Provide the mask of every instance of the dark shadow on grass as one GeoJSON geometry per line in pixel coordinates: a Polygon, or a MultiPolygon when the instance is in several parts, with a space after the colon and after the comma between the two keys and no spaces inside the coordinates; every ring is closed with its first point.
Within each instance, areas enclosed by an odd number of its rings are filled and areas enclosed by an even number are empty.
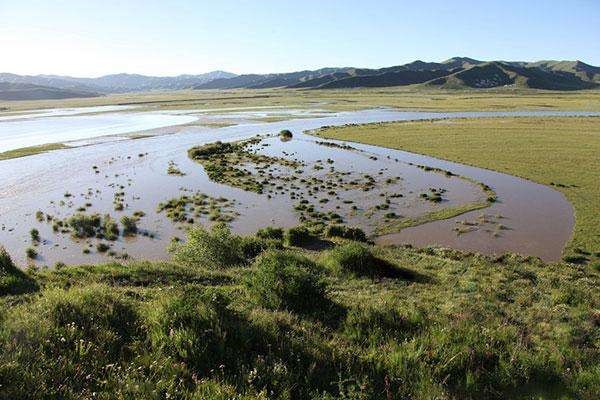
{"type": "Polygon", "coordinates": [[[9,295],[15,295],[33,292],[39,289],[39,287],[36,281],[30,276],[15,266],[10,256],[3,247],[0,247],[0,296],[9,295]]]}
{"type": "Polygon", "coordinates": [[[430,283],[432,279],[428,276],[407,268],[398,266],[386,260],[374,256],[373,263],[373,267],[371,277],[376,278],[380,278],[401,279],[403,280],[421,283],[430,283]]]}
{"type": "Polygon", "coordinates": [[[333,242],[319,238],[313,238],[306,243],[298,247],[309,250],[320,251],[329,249],[335,246],[333,242]]]}

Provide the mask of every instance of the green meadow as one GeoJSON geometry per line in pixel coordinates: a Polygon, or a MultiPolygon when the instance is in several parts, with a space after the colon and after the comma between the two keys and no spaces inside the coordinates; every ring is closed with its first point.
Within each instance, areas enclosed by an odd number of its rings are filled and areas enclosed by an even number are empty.
{"type": "Polygon", "coordinates": [[[334,237],[345,229],[332,229],[323,250],[308,250],[294,245],[311,243],[300,230],[264,229],[255,238],[232,235],[224,225],[210,230],[192,228],[186,242],[172,245],[172,261],[82,266],[57,265],[53,270],[16,269],[7,253],[0,252],[0,399],[92,398],[197,399],[508,399],[596,399],[600,388],[599,345],[599,269],[570,264],[545,264],[536,259],[507,255],[493,258],[451,250],[377,247],[334,237]]]}

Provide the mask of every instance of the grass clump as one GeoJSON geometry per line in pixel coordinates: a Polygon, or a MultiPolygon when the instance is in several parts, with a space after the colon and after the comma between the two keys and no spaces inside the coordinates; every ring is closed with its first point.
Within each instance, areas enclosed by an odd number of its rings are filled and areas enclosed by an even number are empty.
{"type": "Polygon", "coordinates": [[[377,266],[377,259],[373,254],[370,248],[363,244],[354,242],[336,246],[327,253],[324,259],[324,263],[333,270],[339,272],[347,272],[359,275],[373,275],[377,266]]]}
{"type": "Polygon", "coordinates": [[[32,247],[28,247],[25,252],[28,259],[34,260],[35,259],[38,257],[38,253],[36,249],[32,247]]]}
{"type": "Polygon", "coordinates": [[[120,233],[119,228],[117,222],[113,219],[112,219],[109,214],[105,215],[103,223],[104,237],[108,240],[112,241],[117,240],[120,233]]]}
{"type": "Polygon", "coordinates": [[[102,226],[102,217],[98,214],[93,214],[89,215],[81,213],[78,213],[67,219],[66,224],[72,229],[72,233],[74,237],[81,238],[89,238],[96,237],[100,230],[102,226]]]}
{"type": "Polygon", "coordinates": [[[300,255],[287,251],[269,251],[260,256],[255,262],[253,266],[254,271],[245,282],[246,287],[251,296],[263,307],[274,310],[286,310],[301,313],[309,313],[319,309],[324,304],[326,293],[325,283],[320,276],[317,265],[312,261],[300,255]]]}
{"type": "Polygon", "coordinates": [[[221,268],[226,268],[242,264],[246,260],[243,254],[240,237],[232,234],[229,228],[224,223],[217,223],[209,231],[203,227],[195,227],[190,229],[187,234],[187,240],[183,243],[174,243],[170,249],[173,255],[174,260],[187,266],[192,267],[221,268]]]}
{"type": "Polygon", "coordinates": [[[288,140],[293,138],[293,135],[291,131],[286,129],[282,130],[281,130],[279,134],[280,138],[283,139],[288,140]]]}
{"type": "Polygon", "coordinates": [[[291,246],[301,247],[310,243],[315,239],[314,237],[308,228],[304,226],[296,226],[298,227],[293,227],[287,230],[284,235],[284,238],[286,245],[291,246]]]}
{"type": "Polygon", "coordinates": [[[120,220],[123,227],[123,235],[126,236],[133,236],[137,234],[138,230],[137,224],[138,222],[138,218],[134,217],[124,216],[120,220]]]}
{"type": "Polygon", "coordinates": [[[33,243],[38,243],[40,240],[40,234],[38,229],[34,228],[30,230],[30,234],[31,240],[33,243]]]}
{"type": "Polygon", "coordinates": [[[9,254],[4,248],[0,246],[0,296],[21,294],[36,290],[38,286],[35,281],[24,272],[16,267],[9,254]]]}
{"type": "Polygon", "coordinates": [[[269,239],[282,241],[284,237],[284,232],[282,228],[270,227],[260,228],[256,233],[256,236],[263,239],[269,239]]]}
{"type": "Polygon", "coordinates": [[[328,225],[324,232],[326,237],[337,237],[357,241],[363,242],[367,241],[367,237],[365,233],[362,229],[355,227],[350,227],[343,225],[328,225]]]}

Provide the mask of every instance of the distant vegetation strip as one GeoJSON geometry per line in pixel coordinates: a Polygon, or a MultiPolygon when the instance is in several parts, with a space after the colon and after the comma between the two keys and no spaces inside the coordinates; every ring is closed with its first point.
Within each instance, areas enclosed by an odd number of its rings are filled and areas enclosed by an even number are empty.
{"type": "Polygon", "coordinates": [[[0,153],[0,160],[4,160],[23,157],[43,153],[50,151],[68,148],[70,147],[60,143],[54,143],[52,144],[46,144],[44,145],[27,147],[8,151],[0,153]]]}
{"type": "Polygon", "coordinates": [[[294,109],[315,109],[333,111],[351,111],[369,108],[386,107],[406,110],[435,111],[447,112],[454,111],[514,111],[535,110],[596,111],[600,110],[600,90],[576,91],[543,91],[510,87],[481,90],[462,90],[434,89],[429,86],[411,86],[373,89],[366,88],[354,90],[303,90],[281,89],[250,90],[242,89],[223,91],[182,91],[118,94],[84,99],[46,100],[15,102],[0,102],[0,112],[5,111],[13,112],[44,108],[93,106],[104,105],[137,105],[138,111],[188,109],[204,109],[208,110],[229,109],[241,110],[259,107],[286,107],[294,109]]]}
{"type": "Polygon", "coordinates": [[[600,260],[600,175],[597,164],[600,151],[600,119],[592,117],[509,117],[481,119],[465,119],[446,121],[401,122],[329,128],[317,131],[318,136],[334,139],[354,141],[404,150],[495,170],[522,177],[551,186],[564,193],[574,207],[576,220],[573,236],[565,251],[565,256],[578,258],[582,262],[600,260]]]}

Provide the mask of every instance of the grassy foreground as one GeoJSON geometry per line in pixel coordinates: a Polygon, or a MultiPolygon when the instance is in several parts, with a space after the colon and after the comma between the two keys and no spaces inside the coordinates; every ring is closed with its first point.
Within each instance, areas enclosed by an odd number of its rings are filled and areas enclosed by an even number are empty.
{"type": "Polygon", "coordinates": [[[64,267],[48,270],[23,272],[15,267],[6,253],[0,250],[0,399],[109,399],[433,399],[595,399],[600,389],[600,273],[595,269],[565,264],[546,265],[537,260],[508,255],[493,259],[479,255],[448,250],[372,247],[366,244],[338,239],[333,247],[317,252],[290,246],[305,241],[298,230],[265,229],[255,237],[242,238],[231,234],[224,226],[218,226],[210,232],[198,227],[189,232],[186,243],[173,244],[173,261],[64,267]]]}
{"type": "Polygon", "coordinates": [[[360,125],[318,130],[317,135],[328,138],[353,141],[400,149],[499,171],[525,178],[554,187],[565,194],[575,209],[576,224],[572,238],[564,254],[598,261],[600,253],[600,172],[598,165],[600,150],[600,118],[538,118],[507,118],[465,119],[442,121],[404,122],[360,125]]]}

